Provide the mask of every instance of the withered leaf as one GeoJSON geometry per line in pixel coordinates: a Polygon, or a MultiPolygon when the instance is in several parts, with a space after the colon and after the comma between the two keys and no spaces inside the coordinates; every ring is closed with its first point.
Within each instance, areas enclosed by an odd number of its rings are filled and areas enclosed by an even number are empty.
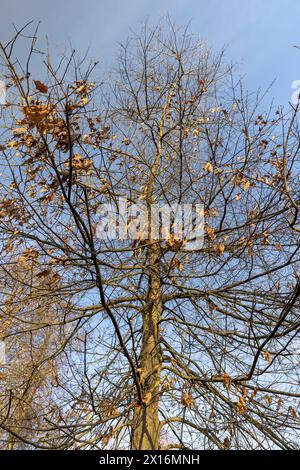
{"type": "Polygon", "coordinates": [[[48,87],[38,80],[34,80],[34,82],[36,89],[42,93],[47,93],[48,91],[48,87]]]}

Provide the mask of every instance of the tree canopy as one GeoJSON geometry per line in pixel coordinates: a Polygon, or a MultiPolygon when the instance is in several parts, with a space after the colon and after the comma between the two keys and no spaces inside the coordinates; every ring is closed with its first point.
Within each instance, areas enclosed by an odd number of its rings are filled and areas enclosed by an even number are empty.
{"type": "Polygon", "coordinates": [[[113,71],[97,80],[97,64],[78,59],[77,54],[55,58],[38,50],[36,33],[29,24],[9,42],[1,45],[1,60],[8,96],[1,115],[0,247],[1,309],[0,337],[6,346],[6,363],[0,368],[0,448],[85,449],[299,449],[299,358],[296,341],[299,330],[299,143],[298,106],[265,109],[264,94],[246,92],[235,68],[227,64],[223,53],[216,54],[187,30],[165,23],[152,29],[146,27],[121,46],[113,71]],[[158,240],[148,234],[137,239],[100,239],[97,235],[101,205],[110,203],[118,213],[119,197],[126,198],[129,206],[141,202],[149,209],[152,205],[203,204],[205,221],[203,246],[187,252],[185,242],[170,234],[158,240]],[[20,40],[28,44],[28,55],[21,60],[15,57],[15,48],[20,40]]]}

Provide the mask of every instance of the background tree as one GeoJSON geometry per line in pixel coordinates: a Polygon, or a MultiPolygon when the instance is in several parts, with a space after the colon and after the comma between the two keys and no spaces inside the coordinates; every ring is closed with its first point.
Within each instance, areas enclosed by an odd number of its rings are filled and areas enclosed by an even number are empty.
{"type": "MultiPolygon", "coordinates": [[[[36,47],[36,31],[31,37],[22,30],[1,49],[10,100],[2,115],[2,170],[0,216],[3,278],[10,278],[14,288],[3,289],[3,304],[9,303],[14,327],[1,333],[11,351],[4,373],[9,374],[14,364],[27,363],[25,349],[16,358],[13,345],[35,341],[34,369],[39,371],[33,396],[48,398],[41,403],[37,397],[38,417],[28,426],[26,393],[17,396],[22,418],[11,404],[15,386],[5,387],[6,399],[0,418],[4,432],[3,447],[9,443],[46,448],[115,448],[158,449],[177,448],[216,449],[299,448],[298,390],[299,376],[294,351],[299,325],[298,302],[299,290],[298,178],[299,136],[296,107],[285,113],[282,109],[264,109],[261,95],[244,92],[241,82],[235,79],[233,69],[187,31],[165,24],[151,30],[146,28],[121,47],[117,67],[101,85],[92,79],[95,64],[77,61],[75,55],[53,62],[49,54],[44,62],[45,76],[41,82],[30,74],[32,61],[42,57],[36,47]],[[203,204],[205,208],[205,241],[203,247],[187,253],[184,243],[172,236],[158,240],[142,232],[139,240],[100,240],[97,234],[100,204],[111,203],[118,213],[118,196],[126,197],[130,203],[143,202],[149,210],[153,204],[203,204]],[[13,56],[18,39],[31,41],[27,58],[21,62],[13,56]]],[[[29,386],[32,374],[26,370],[22,379],[29,386]]]]}

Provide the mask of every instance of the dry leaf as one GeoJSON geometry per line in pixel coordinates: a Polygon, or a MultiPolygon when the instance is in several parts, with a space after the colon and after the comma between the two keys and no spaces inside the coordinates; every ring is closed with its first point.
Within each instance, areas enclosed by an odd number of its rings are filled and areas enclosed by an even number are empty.
{"type": "Polygon", "coordinates": [[[265,399],[268,404],[272,404],[272,400],[273,401],[271,396],[267,395],[265,398],[265,399]]]}
{"type": "Polygon", "coordinates": [[[220,254],[223,254],[225,250],[225,245],[221,243],[219,245],[218,243],[215,247],[216,251],[220,254]]]}
{"type": "Polygon", "coordinates": [[[214,240],[216,238],[215,231],[211,226],[207,225],[206,231],[207,231],[208,238],[211,240],[214,240]]]}
{"type": "Polygon", "coordinates": [[[192,407],[194,403],[194,399],[193,398],[188,392],[184,392],[181,398],[181,403],[185,406],[189,408],[191,408],[192,407]]]}
{"type": "Polygon", "coordinates": [[[204,166],[203,168],[207,171],[211,173],[213,172],[213,167],[211,163],[209,162],[207,162],[204,166]]]}
{"type": "Polygon", "coordinates": [[[241,396],[237,404],[237,410],[238,414],[242,415],[246,413],[247,412],[247,408],[245,398],[241,396]]]}
{"type": "Polygon", "coordinates": [[[36,277],[39,278],[46,277],[50,275],[51,274],[51,270],[49,269],[45,269],[47,270],[44,270],[36,274],[36,277]]]}
{"type": "Polygon", "coordinates": [[[243,186],[243,190],[245,191],[249,189],[250,187],[250,182],[248,181],[247,180],[243,186]]]}
{"type": "Polygon", "coordinates": [[[230,441],[229,437],[225,437],[224,442],[223,440],[224,449],[229,449],[230,447],[230,441]]]}
{"type": "Polygon", "coordinates": [[[149,391],[148,393],[147,391],[143,397],[142,402],[144,405],[148,405],[150,402],[152,397],[152,393],[149,391]]]}
{"type": "Polygon", "coordinates": [[[48,87],[38,80],[34,80],[34,83],[38,91],[40,91],[42,93],[47,93],[48,91],[48,87]]]}
{"type": "Polygon", "coordinates": [[[289,406],[288,411],[294,418],[298,418],[298,416],[296,410],[291,406],[289,406]]]}
{"type": "Polygon", "coordinates": [[[265,359],[270,365],[271,361],[271,356],[269,352],[267,351],[265,351],[264,354],[265,359]]]}
{"type": "Polygon", "coordinates": [[[230,390],[232,381],[230,376],[226,373],[224,373],[223,380],[223,384],[224,386],[229,393],[230,390]]]}

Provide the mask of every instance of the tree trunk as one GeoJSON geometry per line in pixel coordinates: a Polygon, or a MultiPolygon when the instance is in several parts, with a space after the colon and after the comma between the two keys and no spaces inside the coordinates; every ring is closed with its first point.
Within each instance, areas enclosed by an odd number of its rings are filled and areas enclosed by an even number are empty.
{"type": "Polygon", "coordinates": [[[159,396],[161,365],[161,354],[159,336],[159,321],[161,317],[162,309],[161,281],[160,276],[160,248],[158,244],[149,248],[149,287],[145,311],[143,315],[142,342],[139,373],[143,397],[142,403],[138,403],[135,409],[132,432],[132,445],[133,449],[154,450],[159,448],[159,443],[160,425],[158,413],[159,396]]]}

